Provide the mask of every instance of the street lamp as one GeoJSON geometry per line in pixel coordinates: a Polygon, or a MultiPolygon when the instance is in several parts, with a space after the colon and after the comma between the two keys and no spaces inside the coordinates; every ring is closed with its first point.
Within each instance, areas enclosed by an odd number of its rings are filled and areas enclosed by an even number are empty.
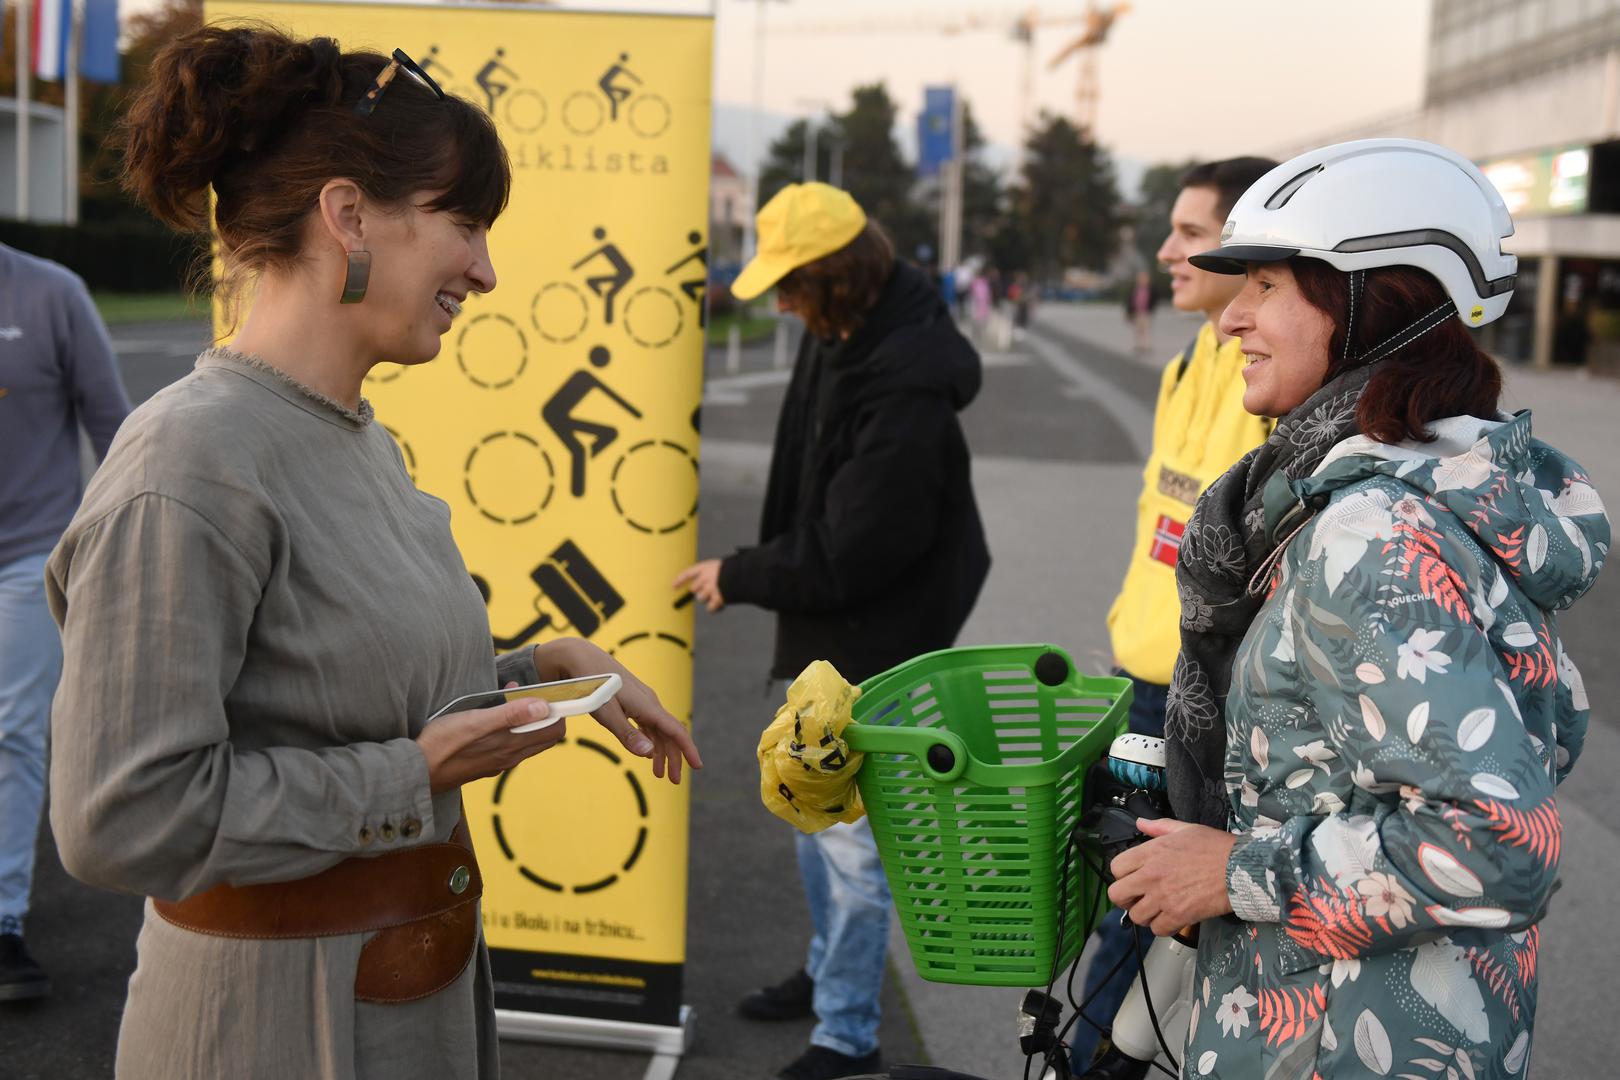
{"type": "MultiPolygon", "coordinates": [[[[802,180],[807,183],[816,180],[818,171],[816,113],[809,113],[805,120],[805,140],[802,170],[802,180]]],[[[799,98],[794,102],[798,106],[815,110],[824,110],[830,115],[831,103],[822,98],[799,98]]],[[[841,178],[841,161],[838,160],[838,170],[841,178]]],[[[841,159],[841,139],[839,145],[839,155],[841,159]]],[[[840,186],[836,183],[832,186],[840,186]]]]}
{"type": "MultiPolygon", "coordinates": [[[[756,5],[754,66],[752,102],[748,126],[748,149],[753,160],[750,190],[750,208],[745,217],[742,240],[743,256],[745,260],[755,254],[756,242],[754,216],[757,211],[760,176],[760,163],[764,156],[759,145],[759,115],[763,107],[764,60],[766,35],[766,7],[772,0],[752,0],[756,5]]],[[[780,3],[786,3],[790,0],[773,0],[780,3]]]]}

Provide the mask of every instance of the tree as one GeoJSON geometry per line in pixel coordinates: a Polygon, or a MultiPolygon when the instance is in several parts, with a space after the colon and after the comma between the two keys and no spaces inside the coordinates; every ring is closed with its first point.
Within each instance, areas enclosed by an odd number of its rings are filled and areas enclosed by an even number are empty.
{"type": "Polygon", "coordinates": [[[1137,201],[1132,209],[1132,222],[1136,249],[1149,266],[1155,265],[1157,252],[1170,232],[1169,215],[1181,188],[1181,178],[1196,162],[1189,161],[1181,164],[1163,163],[1152,166],[1143,174],[1137,201]]]}
{"type": "Polygon", "coordinates": [[[1103,270],[1117,249],[1122,216],[1112,163],[1108,154],[1065,118],[1044,112],[1025,145],[1025,159],[1011,210],[1028,255],[1027,267],[1006,266],[1002,269],[1026,268],[1043,277],[1056,277],[1071,266],[1103,270]]]}
{"type": "MultiPolygon", "coordinates": [[[[904,160],[893,132],[899,109],[882,83],[855,87],[849,110],[816,125],[817,178],[828,179],[834,144],[843,147],[842,184],[870,216],[884,224],[902,255],[910,255],[920,243],[933,246],[936,230],[924,209],[912,200],[913,167],[904,160]]],[[[811,121],[796,120],[769,148],[761,170],[759,195],[762,204],[788,184],[802,180],[805,142],[811,121]]]]}

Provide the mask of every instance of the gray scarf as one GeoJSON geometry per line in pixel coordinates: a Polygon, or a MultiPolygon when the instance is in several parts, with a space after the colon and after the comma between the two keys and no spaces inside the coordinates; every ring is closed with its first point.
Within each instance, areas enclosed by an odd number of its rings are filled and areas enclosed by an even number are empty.
{"type": "Polygon", "coordinates": [[[1373,366],[1357,366],[1330,381],[1281,420],[1272,435],[1211,485],[1201,497],[1184,533],[1175,569],[1181,606],[1181,646],[1168,695],[1165,728],[1169,796],[1177,819],[1225,829],[1229,816],[1225,783],[1226,729],[1224,713],[1235,655],[1263,601],[1269,576],[1291,537],[1318,507],[1303,507],[1287,488],[1289,481],[1309,476],[1335,444],[1358,433],[1354,410],[1373,366]]]}

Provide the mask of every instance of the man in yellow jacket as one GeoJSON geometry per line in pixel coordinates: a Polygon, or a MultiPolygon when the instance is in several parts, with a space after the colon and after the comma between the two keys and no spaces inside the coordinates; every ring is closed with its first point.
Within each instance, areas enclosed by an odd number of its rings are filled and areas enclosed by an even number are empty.
{"type": "MultiPolygon", "coordinates": [[[[1168,685],[1180,645],[1175,565],[1183,531],[1201,491],[1269,435],[1272,421],[1244,412],[1241,341],[1218,332],[1219,316],[1242,286],[1242,279],[1208,273],[1189,264],[1188,257],[1218,247],[1225,218],[1240,195],[1277,163],[1263,158],[1242,157],[1198,165],[1185,174],[1170,216],[1171,231],[1156,256],[1171,278],[1171,301],[1178,310],[1206,315],[1194,341],[1169,362],[1162,376],[1155,414],[1152,447],[1139,500],[1136,538],[1123,587],[1106,617],[1116,664],[1135,684],[1129,726],[1136,732],[1162,737],[1168,685]]],[[[1106,975],[1132,947],[1129,933],[1110,917],[1100,927],[1098,948],[1089,966],[1082,1002],[1097,990],[1086,1015],[1104,1027],[1109,1026],[1137,970],[1129,959],[1099,992],[1106,975]]],[[[1076,1074],[1083,1073],[1098,1040],[1096,1029],[1081,1021],[1071,1042],[1076,1074]]],[[[1143,954],[1153,938],[1144,934],[1143,954]]]]}

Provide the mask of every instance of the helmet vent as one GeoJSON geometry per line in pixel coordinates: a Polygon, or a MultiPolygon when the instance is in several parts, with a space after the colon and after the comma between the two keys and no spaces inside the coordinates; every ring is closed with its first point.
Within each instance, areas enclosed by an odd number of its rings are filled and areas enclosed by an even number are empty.
{"type": "Polygon", "coordinates": [[[1306,182],[1322,169],[1322,165],[1316,165],[1292,178],[1274,192],[1267,200],[1264,205],[1267,210],[1278,210],[1285,206],[1289,201],[1306,182]]]}

